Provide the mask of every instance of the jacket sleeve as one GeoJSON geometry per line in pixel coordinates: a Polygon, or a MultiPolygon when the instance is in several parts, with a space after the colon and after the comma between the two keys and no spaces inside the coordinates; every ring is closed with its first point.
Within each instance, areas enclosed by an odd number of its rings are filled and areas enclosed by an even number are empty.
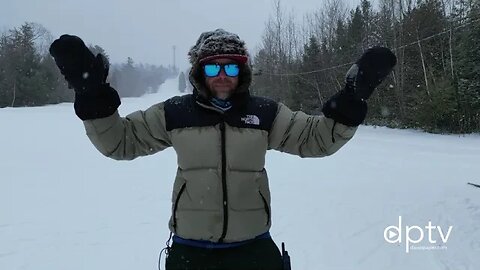
{"type": "Polygon", "coordinates": [[[97,119],[87,120],[83,122],[86,130],[86,133],[93,145],[104,155],[113,159],[120,160],[131,160],[141,156],[154,154],[171,146],[171,141],[170,134],[166,129],[166,124],[164,108],[164,103],[162,102],[151,107],[144,111],[137,111],[130,114],[123,118],[119,116],[118,111],[108,117],[97,119]]]}
{"type": "Polygon", "coordinates": [[[353,136],[357,128],[344,125],[322,115],[309,115],[299,111],[293,112],[285,105],[279,102],[276,116],[273,122],[269,135],[269,148],[303,157],[318,157],[327,156],[333,154],[349,141],[353,136]]]}

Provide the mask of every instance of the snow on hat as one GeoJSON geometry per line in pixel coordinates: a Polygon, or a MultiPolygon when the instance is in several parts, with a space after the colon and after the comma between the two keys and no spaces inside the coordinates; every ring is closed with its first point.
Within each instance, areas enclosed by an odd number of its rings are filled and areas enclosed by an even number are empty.
{"type": "Polygon", "coordinates": [[[194,46],[190,50],[188,54],[190,62],[193,66],[195,66],[204,62],[219,58],[230,58],[244,65],[248,60],[248,52],[245,46],[245,42],[240,39],[238,35],[228,32],[222,29],[217,29],[215,30],[202,33],[194,46]]]}

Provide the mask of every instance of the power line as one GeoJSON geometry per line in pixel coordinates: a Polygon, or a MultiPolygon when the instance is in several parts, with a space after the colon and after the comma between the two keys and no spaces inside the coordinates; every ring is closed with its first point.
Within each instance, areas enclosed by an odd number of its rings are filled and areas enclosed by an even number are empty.
{"type": "Polygon", "coordinates": [[[304,72],[292,73],[262,73],[262,74],[278,76],[294,76],[303,75],[321,72],[338,68],[345,66],[354,64],[356,62],[349,62],[351,63],[347,63],[330,67],[321,69],[304,72]]]}
{"type": "MultiPolygon", "coordinates": [[[[413,45],[417,45],[419,42],[431,39],[433,38],[458,29],[475,22],[480,21],[480,18],[478,18],[459,25],[455,27],[449,29],[432,35],[413,42],[394,48],[391,50],[396,51],[413,45]]],[[[348,62],[350,63],[346,63],[326,68],[309,71],[304,72],[290,73],[265,73],[261,72],[260,75],[266,74],[264,75],[279,76],[295,76],[304,75],[322,72],[324,71],[331,70],[346,66],[352,65],[356,62],[348,62]]]]}
{"type": "Polygon", "coordinates": [[[404,48],[410,46],[418,44],[421,41],[425,41],[444,34],[463,27],[474,22],[479,21],[480,21],[480,17],[479,19],[469,21],[469,22],[462,24],[458,26],[435,34],[425,38],[409,43],[401,46],[397,48],[392,49],[392,50],[396,50],[404,48]]]}

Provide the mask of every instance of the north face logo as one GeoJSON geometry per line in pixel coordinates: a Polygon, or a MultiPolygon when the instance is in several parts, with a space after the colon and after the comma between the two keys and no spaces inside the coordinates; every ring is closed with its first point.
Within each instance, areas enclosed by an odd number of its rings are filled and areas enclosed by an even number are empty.
{"type": "Polygon", "coordinates": [[[245,115],[247,116],[240,118],[242,119],[240,120],[246,124],[256,125],[260,125],[260,119],[255,115],[245,115]]]}

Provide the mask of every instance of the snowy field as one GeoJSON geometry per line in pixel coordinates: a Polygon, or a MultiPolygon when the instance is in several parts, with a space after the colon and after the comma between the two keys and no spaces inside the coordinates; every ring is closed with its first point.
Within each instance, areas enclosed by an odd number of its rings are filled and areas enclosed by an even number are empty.
{"type": "MultiPolygon", "coordinates": [[[[467,182],[480,183],[480,136],[433,135],[416,131],[361,126],[352,140],[335,155],[321,159],[304,159],[270,150],[266,159],[272,193],[273,225],[271,232],[278,245],[284,241],[292,257],[292,269],[297,270],[397,270],[447,270],[480,269],[480,189],[470,186],[467,182]],[[429,247],[441,244],[438,250],[410,250],[407,254],[405,244],[406,226],[423,227],[424,239],[415,246],[429,247]],[[401,244],[389,244],[384,238],[384,229],[392,224],[398,226],[399,216],[402,216],[401,244]],[[438,231],[434,231],[432,238],[438,242],[430,245],[426,227],[429,221],[435,226],[440,226],[444,236],[452,225],[447,243],[443,244],[438,231]]],[[[176,156],[172,148],[155,155],[130,161],[115,161],[103,157],[89,142],[81,122],[74,114],[72,103],[33,108],[0,108],[0,270],[32,269],[39,270],[98,270],[157,269],[158,253],[169,236],[167,224],[170,213],[170,200],[176,166],[176,156]]],[[[158,93],[124,100],[119,112],[123,115],[149,106],[176,94],[178,79],[166,81],[158,93]]],[[[420,230],[411,230],[412,239],[419,239],[420,230]]]]}

